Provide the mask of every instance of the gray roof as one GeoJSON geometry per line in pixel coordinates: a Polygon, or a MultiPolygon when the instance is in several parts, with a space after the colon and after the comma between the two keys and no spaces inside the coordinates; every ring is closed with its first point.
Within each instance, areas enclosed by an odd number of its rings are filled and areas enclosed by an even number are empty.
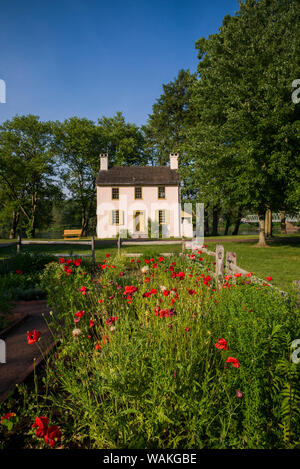
{"type": "Polygon", "coordinates": [[[165,166],[143,166],[145,167],[138,166],[134,167],[122,166],[115,166],[107,170],[100,170],[96,180],[97,185],[102,186],[110,186],[114,185],[118,186],[159,185],[174,185],[176,186],[180,184],[180,177],[177,171],[165,166]]]}

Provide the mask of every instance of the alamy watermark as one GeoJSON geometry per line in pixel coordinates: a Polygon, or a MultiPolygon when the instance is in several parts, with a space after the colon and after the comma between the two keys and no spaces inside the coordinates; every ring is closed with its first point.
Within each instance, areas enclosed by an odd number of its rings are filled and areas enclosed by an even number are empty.
{"type": "Polygon", "coordinates": [[[4,80],[2,79],[0,79],[0,103],[1,103],[5,104],[6,102],[6,84],[4,80]]]}
{"type": "Polygon", "coordinates": [[[292,95],[291,95],[293,103],[296,104],[300,103],[300,79],[295,79],[292,83],[292,87],[297,89],[294,90],[296,91],[293,91],[292,95]]]}
{"type": "Polygon", "coordinates": [[[6,345],[4,341],[0,339],[0,363],[6,363],[6,345]]]}

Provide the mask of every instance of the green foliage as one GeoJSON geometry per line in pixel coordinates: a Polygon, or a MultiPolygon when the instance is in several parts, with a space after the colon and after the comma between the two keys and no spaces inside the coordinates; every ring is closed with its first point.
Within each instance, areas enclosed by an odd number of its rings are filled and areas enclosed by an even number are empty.
{"type": "Polygon", "coordinates": [[[54,171],[54,164],[52,126],[50,122],[40,122],[38,116],[29,115],[25,116],[17,116],[3,123],[0,127],[0,201],[1,217],[6,217],[11,211],[12,219],[12,236],[15,237],[18,224],[22,219],[28,237],[34,237],[36,228],[49,225],[51,221],[49,217],[53,200],[58,199],[61,194],[59,189],[53,181],[54,171]]]}
{"type": "Polygon", "coordinates": [[[208,258],[202,261],[181,257],[159,259],[153,254],[154,261],[146,263],[144,259],[151,259],[151,252],[136,261],[120,257],[105,256],[95,275],[91,278],[88,265],[61,264],[56,261],[47,265],[42,276],[42,284],[47,290],[49,303],[52,309],[49,326],[60,339],[60,344],[45,368],[45,373],[38,390],[38,405],[34,394],[27,397],[28,406],[37,410],[31,415],[52,415],[55,408],[55,419],[63,431],[63,447],[106,448],[234,448],[294,448],[299,446],[299,367],[290,362],[291,344],[293,339],[300,336],[299,312],[294,305],[269,288],[247,282],[243,278],[232,280],[229,287],[217,290],[213,279],[206,284],[202,282],[213,266],[208,258]],[[229,349],[217,349],[215,345],[220,338],[226,339],[229,349]],[[229,356],[238,359],[240,366],[236,368],[225,362],[229,356]],[[135,285],[139,290],[129,295],[124,294],[125,286],[135,285]],[[158,307],[176,312],[171,316],[160,316],[158,307]],[[185,278],[174,277],[171,266],[176,273],[185,272],[185,278]],[[74,325],[77,311],[85,311],[74,325]],[[80,289],[83,285],[88,289],[84,295],[80,289]],[[144,296],[153,288],[157,290],[149,296],[144,296]],[[171,292],[166,296],[161,291],[166,289],[171,292]]]}
{"type": "Polygon", "coordinates": [[[195,82],[195,76],[188,71],[180,70],[175,80],[167,84],[163,85],[163,93],[153,106],[153,112],[149,117],[146,125],[142,127],[145,137],[145,145],[151,157],[152,163],[163,165],[169,162],[169,154],[180,150],[185,138],[186,129],[191,126],[195,116],[193,112],[191,99],[192,93],[192,88],[195,82]]]}

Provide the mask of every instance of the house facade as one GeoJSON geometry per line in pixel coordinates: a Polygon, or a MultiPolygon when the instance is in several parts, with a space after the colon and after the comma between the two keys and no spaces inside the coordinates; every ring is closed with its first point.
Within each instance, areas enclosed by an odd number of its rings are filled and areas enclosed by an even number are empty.
{"type": "Polygon", "coordinates": [[[180,178],[178,172],[178,154],[170,154],[170,166],[164,166],[156,167],[152,166],[140,167],[117,166],[109,168],[109,158],[108,154],[101,154],[100,159],[100,169],[97,179],[97,238],[116,238],[119,234],[123,238],[129,237],[134,238],[162,238],[178,237],[182,236],[182,226],[186,230],[192,231],[192,223],[189,227],[187,217],[182,217],[180,198],[180,178]]]}

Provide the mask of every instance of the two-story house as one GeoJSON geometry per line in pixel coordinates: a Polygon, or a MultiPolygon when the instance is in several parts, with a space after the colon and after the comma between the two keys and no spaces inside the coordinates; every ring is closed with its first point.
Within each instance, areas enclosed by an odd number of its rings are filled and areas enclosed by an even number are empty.
{"type": "Polygon", "coordinates": [[[121,237],[135,237],[139,238],[158,237],[180,237],[182,233],[181,225],[182,219],[180,200],[180,177],[178,173],[178,154],[170,154],[170,166],[154,166],[138,167],[117,166],[109,168],[108,154],[101,154],[100,159],[100,169],[97,179],[97,238],[114,238],[120,233],[121,237]]]}

